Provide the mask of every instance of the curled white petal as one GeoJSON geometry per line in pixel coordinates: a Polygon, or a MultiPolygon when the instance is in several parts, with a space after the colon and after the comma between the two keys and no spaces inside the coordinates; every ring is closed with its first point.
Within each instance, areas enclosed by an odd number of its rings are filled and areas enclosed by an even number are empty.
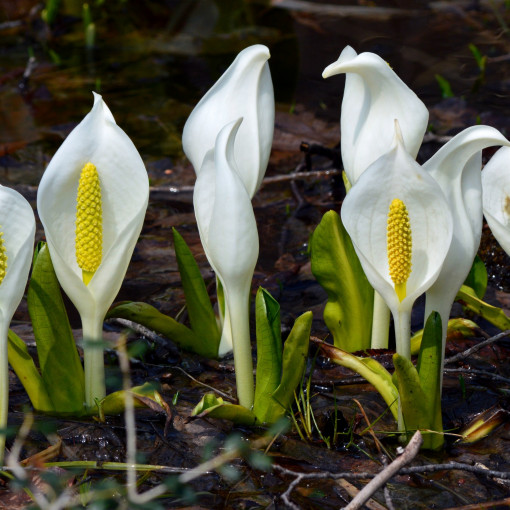
{"type": "Polygon", "coordinates": [[[253,45],[241,51],[232,64],[200,101],[190,115],[184,127],[182,139],[184,152],[190,160],[198,175],[207,152],[215,147],[217,135],[225,125],[243,116],[244,120],[235,141],[235,157],[239,174],[250,196],[254,195],[261,183],[268,163],[273,136],[274,124],[274,95],[271,77],[267,61],[270,56],[268,48],[262,45],[253,45]]]}
{"type": "Polygon", "coordinates": [[[394,119],[398,119],[406,149],[415,159],[428,123],[428,112],[425,106],[412,90],[402,81],[383,59],[371,52],[358,54],[348,45],[341,54],[338,60],[327,67],[322,74],[324,78],[343,73],[347,74],[341,112],[341,149],[344,168],[351,184],[355,183],[368,166],[385,153],[392,142],[394,130],[394,119]]]}
{"type": "Polygon", "coordinates": [[[400,311],[410,311],[415,299],[429,288],[436,279],[440,271],[451,241],[452,233],[452,219],[449,207],[438,185],[411,157],[398,139],[389,152],[377,160],[364,172],[345,198],[341,211],[342,220],[352,240],[368,279],[376,291],[380,293],[395,316],[400,311]],[[387,250],[387,226],[389,207],[392,201],[397,198],[403,201],[408,211],[412,234],[412,268],[407,284],[406,296],[401,303],[396,294],[394,285],[390,277],[387,250]]]}
{"type": "Polygon", "coordinates": [[[483,211],[488,224],[494,236],[507,254],[510,254],[510,148],[506,147],[501,147],[486,165],[482,173],[483,197],[483,211]]]}
{"type": "Polygon", "coordinates": [[[103,317],[119,290],[144,219],[149,193],[148,177],[142,159],[128,136],[116,124],[110,111],[100,96],[94,93],[94,105],[91,111],[66,139],[51,161],[40,182],[37,200],[39,214],[44,227],[56,274],[64,290],[78,310],[83,320],[87,317],[103,317]],[[77,191],[81,171],[87,162],[94,164],[98,171],[101,189],[103,224],[103,250],[102,261],[88,286],[83,283],[82,272],[76,261],[75,230],[77,191]]]}

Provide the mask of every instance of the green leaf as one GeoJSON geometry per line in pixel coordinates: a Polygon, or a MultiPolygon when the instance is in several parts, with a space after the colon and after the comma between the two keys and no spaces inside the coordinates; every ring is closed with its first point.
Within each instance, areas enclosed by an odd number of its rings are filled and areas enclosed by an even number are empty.
{"type": "Polygon", "coordinates": [[[35,410],[42,412],[50,413],[54,411],[54,407],[48,393],[44,382],[33,360],[28,351],[26,344],[11,330],[8,331],[8,361],[15,372],[26,391],[35,410]]]}
{"type": "Polygon", "coordinates": [[[255,395],[253,412],[262,423],[269,421],[272,413],[271,408],[276,404],[271,396],[278,386],[281,380],[282,362],[282,348],[280,314],[280,307],[277,301],[264,288],[260,287],[257,292],[255,309],[256,317],[257,359],[255,395]]]}
{"type": "Polygon", "coordinates": [[[356,356],[346,351],[342,350],[320,341],[316,340],[315,342],[320,348],[324,355],[329,358],[335,363],[350,369],[357,373],[373,385],[383,398],[396,420],[398,419],[398,391],[392,380],[390,373],[376,360],[372,358],[364,358],[356,356]]]}
{"type": "Polygon", "coordinates": [[[474,312],[502,330],[510,329],[510,318],[506,316],[503,310],[488,304],[478,298],[475,292],[472,288],[463,285],[457,294],[456,300],[463,304],[465,307],[474,312]]]}
{"type": "Polygon", "coordinates": [[[429,414],[426,396],[421,386],[418,372],[411,361],[395,352],[393,356],[393,360],[395,368],[394,380],[398,389],[406,430],[411,433],[419,429],[428,429],[430,426],[429,414]]]}
{"type": "MultiPolygon", "coordinates": [[[[130,392],[134,395],[134,408],[150,408],[165,413],[169,412],[168,406],[156,389],[153,383],[147,382],[142,385],[131,388],[130,392]]],[[[125,390],[120,390],[107,395],[100,403],[101,410],[100,414],[107,415],[117,415],[123,413],[125,409],[125,390]]],[[[97,409],[93,408],[89,410],[89,414],[93,415],[97,415],[97,409]]]]}
{"type": "Polygon", "coordinates": [[[425,431],[431,430],[435,430],[435,425],[437,421],[430,411],[430,402],[427,395],[421,385],[420,378],[417,370],[411,361],[395,352],[393,359],[395,368],[394,379],[398,390],[405,426],[408,437],[417,430],[421,430],[424,437],[423,448],[428,449],[436,449],[441,447],[443,443],[443,435],[434,433],[425,433],[425,431]]]}
{"type": "Polygon", "coordinates": [[[58,413],[63,412],[73,414],[82,412],[84,399],[84,374],[62,297],[59,283],[54,271],[48,248],[45,244],[40,248],[34,261],[27,297],[28,309],[31,319],[36,342],[41,375],[53,403],[54,410],[58,413]]]}
{"type": "Polygon", "coordinates": [[[209,358],[216,358],[218,355],[218,346],[214,341],[210,343],[208,337],[202,338],[197,336],[192,330],[170,317],[163,314],[152,306],[145,303],[137,302],[127,302],[114,307],[108,313],[106,318],[123,318],[142,325],[168,338],[185,350],[193,352],[209,358]]]}
{"type": "Polygon", "coordinates": [[[242,425],[251,426],[257,424],[257,418],[253,412],[242,406],[225,402],[221,397],[217,397],[214,393],[207,393],[197,405],[192,412],[192,417],[210,417],[220,419],[225,419],[237,424],[242,425]]]}
{"type": "MultiPolygon", "coordinates": [[[[461,318],[452,318],[454,319],[449,319],[447,329],[447,341],[452,339],[465,338],[476,336],[476,334],[479,329],[478,325],[469,319],[461,318]]],[[[411,355],[418,355],[420,351],[421,343],[423,335],[423,329],[414,334],[411,339],[411,355]]]]}
{"type": "Polygon", "coordinates": [[[483,299],[486,291],[488,280],[488,276],[486,268],[484,263],[480,257],[476,254],[473,264],[469,273],[463,285],[470,287],[474,290],[476,294],[479,299],[483,299]]]}
{"type": "Polygon", "coordinates": [[[301,382],[306,365],[313,315],[309,310],[296,319],[292,329],[284,344],[283,354],[282,359],[281,380],[279,385],[272,395],[276,405],[272,407],[272,413],[267,418],[268,423],[274,423],[284,415],[290,408],[294,400],[294,394],[296,389],[301,382]]]}
{"type": "Polygon", "coordinates": [[[417,364],[417,371],[419,375],[421,388],[426,396],[426,403],[430,420],[430,428],[439,433],[423,438],[427,443],[426,447],[434,449],[442,447],[444,442],[442,421],[441,406],[442,358],[443,353],[442,338],[442,323],[440,315],[436,312],[432,312],[427,319],[424,330],[423,338],[417,364]]]}
{"type": "Polygon", "coordinates": [[[373,290],[364,273],[351,241],[342,223],[339,215],[333,211],[327,211],[312,235],[310,243],[311,261],[311,270],[317,280],[327,293],[328,299],[324,312],[324,320],[333,337],[335,346],[344,350],[352,352],[370,348],[373,305],[373,290]]]}
{"type": "Polygon", "coordinates": [[[450,98],[454,97],[454,94],[451,88],[449,81],[439,74],[435,74],[435,78],[441,90],[442,96],[444,98],[450,98]]]}
{"type": "Polygon", "coordinates": [[[188,312],[191,328],[198,338],[206,339],[211,346],[211,351],[217,352],[220,342],[221,336],[216,319],[206,287],[198,266],[188,246],[182,237],[174,227],[173,229],[174,247],[184,292],[186,299],[186,305],[188,312]]]}

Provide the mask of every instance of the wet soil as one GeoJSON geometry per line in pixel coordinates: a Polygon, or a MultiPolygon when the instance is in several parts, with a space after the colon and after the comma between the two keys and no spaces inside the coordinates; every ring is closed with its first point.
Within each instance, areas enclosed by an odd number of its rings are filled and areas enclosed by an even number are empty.
{"type": "MultiPolygon", "coordinates": [[[[344,45],[380,54],[430,108],[430,134],[417,159],[424,161],[451,135],[477,122],[490,124],[510,136],[509,14],[500,2],[344,2],[337,0],[328,3],[280,0],[271,3],[192,1],[113,2],[92,7],[97,30],[95,48],[84,48],[80,2],[62,2],[61,12],[50,28],[40,18],[42,5],[32,0],[19,0],[0,4],[0,181],[21,191],[34,206],[38,181],[57,147],[92,106],[91,90],[100,91],[123,129],[130,135],[145,161],[152,185],[147,219],[118,299],[144,301],[175,317],[185,303],[172,244],[171,227],[177,228],[190,246],[208,283],[214,281],[198,237],[192,206],[193,170],[181,152],[180,135],[185,119],[197,101],[242,48],[257,41],[269,45],[272,56],[270,63],[278,102],[274,145],[265,183],[253,201],[262,245],[252,288],[266,287],[281,304],[283,333],[288,332],[295,318],[306,310],[314,311],[313,335],[325,339],[329,334],[321,318],[326,296],[311,274],[307,251],[308,238],[325,211],[340,208],[343,192],[338,175],[339,115],[343,78],[321,80],[322,69],[337,58],[344,45]],[[296,168],[311,171],[329,169],[331,174],[299,180],[284,180],[296,168]],[[306,159],[301,142],[332,150],[329,157],[313,154],[306,159]],[[442,98],[435,74],[448,79],[455,97],[442,98]],[[482,75],[468,46],[471,42],[488,60],[482,75]],[[27,71],[28,55],[35,55],[36,65],[27,71]]],[[[181,352],[172,345],[133,335],[132,339],[147,343],[143,358],[131,362],[133,385],[149,380],[159,382],[164,399],[173,403],[171,426],[165,430],[167,417],[148,410],[137,411],[137,441],[144,463],[190,469],[203,461],[206,448],[214,439],[217,450],[235,430],[250,438],[260,437],[265,431],[237,428],[226,422],[210,420],[189,421],[191,410],[210,386],[234,399],[235,385],[232,360],[212,361],[181,352]]],[[[382,468],[379,443],[393,456],[399,443],[390,433],[394,426],[383,402],[371,386],[319,357],[309,372],[312,379],[311,402],[321,430],[329,438],[335,425],[341,432],[329,449],[317,434],[305,441],[292,429],[279,436],[268,451],[274,463],[295,471],[376,472],[382,468]],[[367,431],[367,419],[374,424],[377,441],[367,431]]],[[[443,404],[445,430],[455,433],[477,413],[494,406],[508,412],[510,341],[503,341],[466,359],[445,376],[443,404]]],[[[394,508],[482,508],[482,504],[507,498],[510,490],[505,482],[461,471],[450,470],[423,476],[396,476],[389,486],[394,508]]],[[[263,472],[237,459],[237,479],[211,472],[191,484],[196,493],[195,504],[174,496],[162,500],[163,508],[285,508],[280,498],[293,478],[280,472],[263,472]]],[[[124,461],[125,431],[123,417],[108,417],[104,423],[36,416],[36,424],[22,451],[27,457],[45,449],[56,436],[64,445],[55,460],[124,461]]],[[[417,463],[464,462],[502,471],[510,471],[510,425],[505,421],[491,436],[473,445],[460,445],[449,435],[444,452],[420,454],[417,463]]],[[[302,481],[290,496],[300,508],[343,508],[363,483],[329,479],[302,481]]],[[[509,261],[485,228],[481,253],[490,272],[488,300],[508,311],[509,261]]],[[[18,428],[29,408],[28,400],[16,376],[12,373],[9,424],[18,428]]],[[[30,498],[4,484],[0,489],[0,508],[25,508],[30,498]]],[[[35,350],[25,302],[21,303],[12,328],[35,350]]],[[[111,390],[119,386],[119,372],[115,352],[106,353],[111,390]]],[[[447,356],[464,350],[481,339],[475,338],[450,343],[447,356]]],[[[118,324],[105,324],[105,337],[114,341],[122,330],[118,324]]],[[[100,471],[91,473],[92,481],[125,475],[100,471]]],[[[379,490],[372,505],[366,508],[385,508],[384,496],[379,490]]],[[[70,317],[79,339],[79,318],[69,304],[70,317]]],[[[163,475],[151,474],[143,487],[159,483],[163,475]]],[[[498,331],[491,325],[472,317],[490,335],[498,331]]],[[[77,483],[68,471],[57,471],[58,475],[77,483]]],[[[419,307],[413,329],[421,328],[419,307]]],[[[378,359],[385,363],[390,355],[378,353],[378,359]]],[[[465,314],[458,304],[453,314],[465,314]]],[[[37,239],[44,238],[39,224],[37,239]]]]}

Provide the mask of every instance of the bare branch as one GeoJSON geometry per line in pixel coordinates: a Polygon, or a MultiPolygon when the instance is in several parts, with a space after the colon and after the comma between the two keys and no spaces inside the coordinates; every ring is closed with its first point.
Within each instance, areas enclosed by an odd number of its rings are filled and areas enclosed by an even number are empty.
{"type": "Polygon", "coordinates": [[[412,461],[416,457],[423,442],[423,439],[421,434],[418,430],[410,440],[403,453],[387,466],[368,483],[359,493],[345,508],[345,510],[359,510],[371,496],[391,478],[401,470],[406,465],[412,461]]]}
{"type": "Polygon", "coordinates": [[[453,363],[467,358],[471,355],[480,350],[486,346],[496,342],[500,340],[504,339],[510,335],[510,330],[506,330],[484,341],[478,343],[466,350],[455,355],[445,359],[445,365],[453,363]]]}

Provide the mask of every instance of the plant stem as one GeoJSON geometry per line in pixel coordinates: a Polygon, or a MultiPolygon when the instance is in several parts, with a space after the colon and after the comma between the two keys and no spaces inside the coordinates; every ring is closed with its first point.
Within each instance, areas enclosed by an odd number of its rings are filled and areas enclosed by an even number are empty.
{"type": "MultiPolygon", "coordinates": [[[[8,356],[7,337],[9,324],[2,323],[4,324],[0,324],[0,357],[1,361],[0,370],[0,429],[5,430],[7,426],[8,412],[9,385],[8,362],[8,356]]],[[[0,435],[0,465],[3,465],[6,439],[5,432],[0,435]]]]}
{"type": "Polygon", "coordinates": [[[384,300],[377,291],[374,290],[373,318],[372,325],[371,349],[387,349],[388,347],[389,330],[390,322],[390,311],[384,300]]]}
{"type": "MultiPolygon", "coordinates": [[[[393,317],[395,325],[396,349],[397,353],[410,360],[411,358],[410,333],[411,315],[411,311],[400,311],[393,317]]],[[[398,406],[398,431],[404,433],[405,433],[405,426],[402,411],[401,401],[399,397],[398,406]]]]}
{"type": "Polygon", "coordinates": [[[227,308],[230,314],[230,320],[233,344],[236,379],[237,393],[239,404],[250,410],[254,402],[254,389],[253,366],[251,347],[249,323],[249,307],[247,301],[247,295],[249,300],[250,279],[249,285],[239,285],[225,293],[227,308]]]}
{"type": "Polygon", "coordinates": [[[396,348],[397,353],[410,360],[411,358],[410,331],[411,319],[411,311],[399,311],[394,317],[395,328],[396,348]]]}
{"type": "Polygon", "coordinates": [[[87,407],[91,408],[95,406],[96,400],[101,400],[106,396],[104,366],[104,355],[102,342],[103,340],[102,334],[103,318],[92,317],[82,320],[84,347],[85,390],[85,402],[87,407]]]}

